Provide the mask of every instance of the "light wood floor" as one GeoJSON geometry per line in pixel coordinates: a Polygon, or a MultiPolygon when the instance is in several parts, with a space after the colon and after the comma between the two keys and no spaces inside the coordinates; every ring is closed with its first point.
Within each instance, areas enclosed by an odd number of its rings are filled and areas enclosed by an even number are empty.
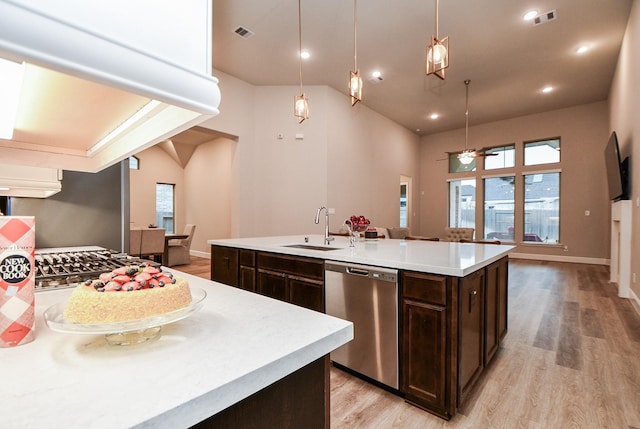
{"type": "MultiPolygon", "coordinates": [[[[331,369],[331,429],[382,428],[534,428],[591,428],[640,429],[640,318],[628,301],[617,297],[615,285],[608,284],[608,268],[604,266],[518,260],[511,260],[509,264],[509,308],[508,333],[500,350],[462,410],[450,422],[440,419],[404,402],[402,398],[374,386],[335,368],[331,369]]],[[[175,268],[209,279],[209,259],[192,258],[192,265],[175,268]]]]}

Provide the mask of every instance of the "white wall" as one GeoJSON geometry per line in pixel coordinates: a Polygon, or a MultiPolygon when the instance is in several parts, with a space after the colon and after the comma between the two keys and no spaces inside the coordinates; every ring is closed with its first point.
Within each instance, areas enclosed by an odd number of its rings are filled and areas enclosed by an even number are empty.
{"type": "Polygon", "coordinates": [[[310,118],[299,125],[293,115],[293,97],[300,92],[298,86],[275,86],[253,87],[231,76],[216,72],[222,93],[221,114],[202,124],[207,128],[238,136],[238,143],[233,158],[231,236],[240,237],[290,234],[323,233],[323,222],[316,226],[313,222],[317,209],[322,206],[336,208],[336,214],[330,218],[331,231],[337,231],[345,218],[352,214],[363,214],[379,226],[397,226],[399,221],[398,205],[400,176],[404,174],[418,179],[418,157],[419,137],[361,104],[351,109],[350,98],[328,87],[306,86],[304,90],[310,104],[310,118]],[[296,134],[302,134],[304,139],[296,139],[296,134]]]}
{"type": "MultiPolygon", "coordinates": [[[[632,217],[632,230],[631,273],[640,273],[640,218],[638,214],[639,210],[637,202],[640,197],[640,119],[640,77],[640,2],[635,1],[632,7],[611,89],[609,101],[610,109],[610,131],[615,131],[618,137],[623,157],[631,155],[631,198],[634,202],[632,217]]],[[[640,297],[640,283],[635,283],[630,286],[636,297],[640,297]]]]}

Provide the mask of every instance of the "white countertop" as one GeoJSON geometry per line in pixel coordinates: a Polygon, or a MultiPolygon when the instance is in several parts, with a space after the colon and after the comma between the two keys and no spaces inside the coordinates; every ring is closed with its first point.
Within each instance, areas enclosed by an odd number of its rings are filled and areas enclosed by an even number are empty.
{"type": "Polygon", "coordinates": [[[177,275],[188,279],[191,287],[204,289],[207,293],[203,307],[186,319],[164,326],[159,339],[133,346],[108,346],[101,335],[64,334],[51,331],[44,324],[41,313],[51,305],[66,300],[71,289],[36,293],[36,337],[33,342],[12,348],[0,349],[0,426],[8,428],[152,428],[179,428],[188,427],[222,410],[330,352],[353,338],[353,324],[349,322],[252,293],[171,270],[177,275]]]}
{"type": "Polygon", "coordinates": [[[463,277],[507,255],[515,246],[486,244],[389,239],[366,240],[362,239],[354,247],[350,247],[348,237],[336,236],[334,241],[328,246],[323,245],[323,235],[262,237],[208,240],[208,244],[242,248],[337,261],[408,270],[429,273],[463,277]],[[304,244],[334,248],[337,250],[312,250],[287,247],[282,247],[291,244],[304,244]],[[305,244],[305,237],[309,237],[309,242],[305,244]]]}

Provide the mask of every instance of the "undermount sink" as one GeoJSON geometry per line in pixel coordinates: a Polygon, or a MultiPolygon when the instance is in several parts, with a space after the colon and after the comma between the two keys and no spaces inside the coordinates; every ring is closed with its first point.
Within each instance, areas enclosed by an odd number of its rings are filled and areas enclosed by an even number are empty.
{"type": "Polygon", "coordinates": [[[293,244],[289,245],[284,245],[281,247],[286,247],[302,249],[313,250],[328,251],[335,250],[339,250],[339,248],[333,247],[319,246],[315,245],[301,244],[293,244]]]}

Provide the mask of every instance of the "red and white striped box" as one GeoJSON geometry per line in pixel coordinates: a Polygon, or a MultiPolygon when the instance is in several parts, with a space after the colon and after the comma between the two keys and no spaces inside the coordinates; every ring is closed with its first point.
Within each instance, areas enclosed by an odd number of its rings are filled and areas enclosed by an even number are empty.
{"type": "Polygon", "coordinates": [[[34,321],[35,265],[34,261],[35,245],[35,218],[27,216],[0,216],[0,347],[10,347],[31,342],[34,338],[34,321]]]}

